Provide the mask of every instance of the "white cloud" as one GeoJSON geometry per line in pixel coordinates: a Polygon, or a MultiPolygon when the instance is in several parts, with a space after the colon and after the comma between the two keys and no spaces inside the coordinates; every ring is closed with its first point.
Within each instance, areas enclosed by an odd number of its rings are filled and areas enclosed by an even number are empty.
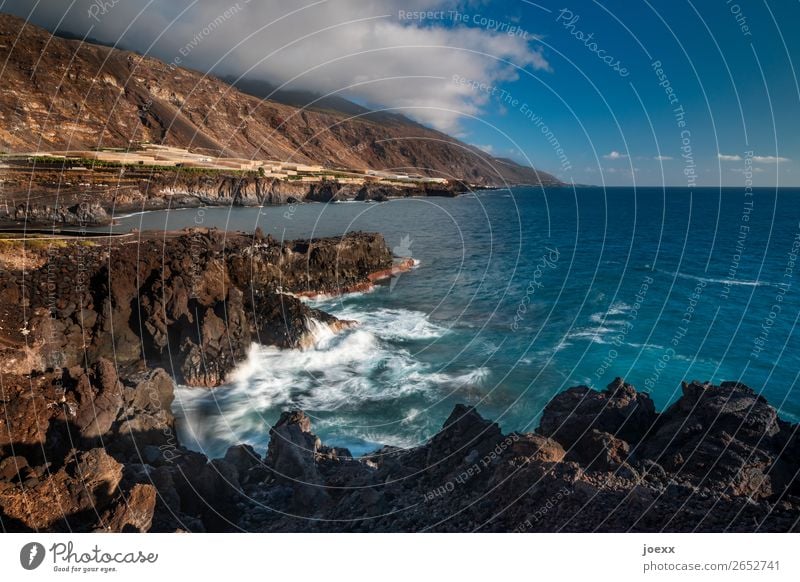
{"type": "Polygon", "coordinates": [[[605,159],[614,160],[624,159],[628,158],[628,156],[619,152],[615,150],[612,150],[611,152],[603,156],[605,159]]]}
{"type": "Polygon", "coordinates": [[[494,150],[493,146],[489,144],[485,145],[473,144],[474,146],[483,151],[489,154],[493,154],[494,150]]]}
{"type": "Polygon", "coordinates": [[[656,156],[652,159],[659,161],[668,161],[673,160],[673,157],[660,155],[658,156],[656,156]]]}
{"type": "MultiPolygon", "coordinates": [[[[764,164],[774,164],[790,162],[790,158],[775,156],[752,156],[751,160],[753,163],[764,164]]],[[[718,154],[718,159],[722,161],[743,161],[742,157],[738,155],[732,155],[718,154]]]]}
{"type": "MultiPolygon", "coordinates": [[[[64,19],[61,28],[109,42],[120,40],[122,45],[144,52],[155,41],[151,54],[168,62],[179,56],[183,65],[202,70],[212,67],[215,75],[242,74],[280,84],[291,82],[286,88],[307,89],[323,93],[341,90],[340,95],[377,107],[399,108],[399,112],[445,131],[457,130],[462,114],[479,115],[490,100],[487,94],[452,81],[454,75],[493,86],[518,79],[519,73],[510,63],[529,70],[550,71],[550,66],[531,31],[527,38],[479,27],[471,22],[454,26],[452,20],[413,20],[399,18],[399,11],[441,10],[444,17],[449,9],[475,4],[470,0],[340,0],[324,2],[312,0],[271,0],[267,2],[224,0],[153,2],[149,0],[129,0],[111,4],[106,14],[98,14],[98,22],[88,16],[88,9],[98,0],[78,0],[70,4],[57,0],[40,0],[33,21],[51,27],[59,22],[68,6],[73,6],[64,19]],[[230,51],[223,62],[216,61],[230,51]],[[221,18],[227,11],[235,14],[221,18]],[[190,8],[176,20],[183,9],[190,8]]],[[[10,0],[3,9],[26,16],[32,4],[27,0],[10,0]]]]}
{"type": "Polygon", "coordinates": [[[774,164],[788,162],[791,160],[789,158],[772,156],[753,156],[752,160],[756,163],[769,164],[774,164]]]}
{"type": "Polygon", "coordinates": [[[632,177],[636,173],[640,172],[639,168],[634,167],[633,169],[629,168],[623,168],[607,167],[602,169],[603,172],[611,174],[616,174],[623,175],[628,177],[632,177]]]}

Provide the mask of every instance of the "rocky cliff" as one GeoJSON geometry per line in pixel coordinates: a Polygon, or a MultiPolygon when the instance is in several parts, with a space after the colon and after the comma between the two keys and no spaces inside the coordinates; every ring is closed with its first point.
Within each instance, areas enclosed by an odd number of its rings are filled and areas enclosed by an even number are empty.
{"type": "Polygon", "coordinates": [[[307,344],[311,319],[338,328],[348,324],[304,304],[295,295],[304,293],[339,292],[370,285],[371,275],[392,269],[393,259],[380,235],[357,233],[338,238],[279,243],[257,232],[254,236],[197,229],[182,233],[150,234],[104,239],[73,241],[38,239],[27,243],[24,265],[14,262],[23,249],[21,241],[2,241],[0,281],[0,372],[22,374],[79,366],[106,356],[125,368],[137,369],[156,364],[172,369],[177,379],[190,385],[217,386],[245,355],[253,342],[287,348],[307,344]]]}
{"type": "Polygon", "coordinates": [[[205,173],[197,171],[185,172],[178,170],[150,170],[133,167],[126,168],[64,169],[38,164],[35,168],[12,164],[0,171],[0,224],[52,227],[102,225],[110,224],[113,214],[163,209],[188,208],[203,206],[246,207],[305,202],[327,202],[348,200],[385,201],[391,198],[425,196],[454,197],[466,191],[468,187],[460,182],[419,184],[403,186],[370,182],[362,184],[342,183],[336,180],[324,179],[317,182],[290,181],[259,176],[255,173],[232,175],[210,170],[205,173]]]}
{"type": "Polygon", "coordinates": [[[346,449],[326,446],[313,434],[310,419],[300,411],[286,412],[270,430],[271,440],[266,453],[245,445],[231,447],[223,458],[210,460],[176,442],[169,406],[173,395],[169,376],[158,370],[120,379],[111,363],[103,358],[86,370],[76,368],[29,378],[6,377],[0,411],[6,423],[0,434],[0,518],[6,531],[53,530],[92,531],[447,531],[562,532],[625,531],[789,532],[800,528],[800,445],[796,426],[778,419],[775,409],[752,390],[740,384],[684,384],[682,397],[665,412],[657,413],[648,397],[618,379],[601,392],[578,386],[556,396],[545,409],[537,432],[503,434],[496,424],[481,417],[475,409],[457,405],[439,433],[414,450],[385,447],[364,458],[353,458],[346,449]]]}
{"type": "Polygon", "coordinates": [[[0,14],[0,60],[5,64],[0,72],[3,89],[0,99],[0,151],[38,151],[108,147],[128,147],[133,142],[148,142],[190,148],[219,155],[324,164],[331,167],[387,169],[488,185],[558,183],[554,176],[504,160],[499,160],[453,138],[397,116],[348,116],[342,113],[305,110],[248,95],[215,78],[126,51],[56,37],[11,15],[0,14]]]}
{"type": "Polygon", "coordinates": [[[603,392],[577,386],[558,395],[545,407],[537,432],[503,434],[495,423],[482,418],[475,409],[457,405],[439,433],[419,448],[405,450],[386,447],[364,459],[352,459],[347,451],[323,446],[312,434],[309,419],[299,412],[286,413],[272,429],[272,439],[265,458],[251,457],[252,466],[237,483],[242,490],[231,514],[240,528],[261,531],[503,531],[507,532],[676,531],[797,531],[800,526],[800,452],[797,426],[778,419],[775,409],[748,387],[738,384],[684,384],[682,397],[666,411],[657,414],[649,397],[617,378],[603,392]],[[249,475],[263,475],[266,469],[266,487],[261,478],[251,481],[249,475]]]}
{"type": "Polygon", "coordinates": [[[0,521],[4,530],[73,529],[108,531],[148,531],[151,527],[214,528],[195,516],[218,484],[213,463],[186,450],[176,441],[171,407],[175,379],[194,386],[217,386],[242,359],[253,342],[286,348],[307,346],[316,325],[328,325],[335,331],[352,324],[306,306],[296,295],[312,293],[338,293],[371,285],[375,278],[388,275],[397,267],[381,236],[357,232],[337,238],[279,243],[257,231],[253,236],[197,229],[183,232],[75,240],[41,238],[0,240],[0,499],[0,521]],[[161,503],[187,505],[171,520],[159,514],[161,503]],[[154,464],[180,455],[178,470],[159,470],[154,464]],[[195,481],[195,468],[203,473],[203,485],[195,481]]]}

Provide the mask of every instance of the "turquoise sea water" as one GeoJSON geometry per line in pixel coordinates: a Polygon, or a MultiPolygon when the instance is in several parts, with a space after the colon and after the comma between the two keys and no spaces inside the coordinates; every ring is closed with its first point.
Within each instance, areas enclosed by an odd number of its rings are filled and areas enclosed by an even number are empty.
{"type": "Polygon", "coordinates": [[[800,418],[800,395],[795,387],[800,364],[796,326],[800,307],[800,266],[794,256],[800,247],[800,189],[757,190],[749,197],[742,189],[553,189],[521,188],[510,191],[479,192],[454,199],[410,199],[379,203],[312,204],[258,209],[222,208],[150,213],[122,218],[119,228],[177,228],[196,225],[251,231],[257,226],[279,238],[338,235],[351,230],[380,231],[398,255],[412,256],[420,265],[372,291],[314,303],[337,316],[362,322],[359,327],[336,336],[320,331],[315,349],[297,352],[255,347],[231,385],[212,391],[180,389],[175,404],[183,442],[217,457],[234,442],[250,442],[262,453],[268,441],[268,429],[284,408],[299,407],[311,414],[315,430],[327,443],[347,446],[358,455],[381,443],[410,446],[434,434],[457,401],[471,403],[507,430],[531,430],[543,407],[555,393],[579,383],[601,388],[618,375],[651,394],[660,409],[679,397],[681,380],[739,380],[762,392],[787,420],[800,418]]]}

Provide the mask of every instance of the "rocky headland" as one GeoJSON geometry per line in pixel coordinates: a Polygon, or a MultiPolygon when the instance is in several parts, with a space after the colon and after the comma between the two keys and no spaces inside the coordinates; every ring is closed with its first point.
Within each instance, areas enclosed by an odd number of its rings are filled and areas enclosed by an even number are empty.
{"type": "Polygon", "coordinates": [[[194,230],[77,240],[36,239],[32,242],[0,241],[0,519],[6,531],[798,531],[800,516],[800,446],[797,425],[784,421],[758,392],[740,384],[685,383],[681,398],[659,413],[648,395],[618,379],[601,391],[582,386],[557,394],[544,409],[535,432],[507,434],[473,408],[457,405],[436,436],[412,450],[387,447],[356,459],[345,449],[323,445],[303,411],[286,411],[269,431],[270,442],[266,452],[241,443],[216,460],[188,449],[177,440],[171,406],[176,382],[206,389],[222,385],[253,343],[292,349],[308,345],[318,324],[337,330],[356,324],[308,307],[299,296],[363,289],[409,264],[392,256],[380,234],[356,233],[329,239],[282,242],[261,235],[194,230]]]}
{"type": "Polygon", "coordinates": [[[34,166],[11,164],[0,170],[0,226],[85,227],[111,224],[113,216],[133,212],[210,206],[229,207],[254,207],[312,202],[365,201],[385,201],[395,198],[422,197],[455,197],[469,190],[469,186],[459,181],[397,185],[375,182],[355,183],[341,182],[335,179],[324,179],[314,182],[292,181],[260,176],[256,173],[227,173],[223,171],[201,170],[117,168],[64,168],[57,165],[49,168],[41,163],[34,166]]]}
{"type": "Polygon", "coordinates": [[[351,324],[303,304],[298,295],[319,293],[336,294],[369,287],[378,274],[390,275],[393,268],[403,268],[403,262],[394,260],[382,236],[358,232],[335,238],[278,242],[257,230],[253,236],[214,230],[196,229],[179,232],[132,234],[114,237],[64,239],[0,240],[0,362],[0,372],[16,374],[40,373],[95,363],[101,358],[111,359],[124,370],[138,370],[161,366],[171,371],[180,383],[209,387],[220,385],[254,342],[284,348],[301,347],[310,340],[311,320],[337,328],[351,324]]]}

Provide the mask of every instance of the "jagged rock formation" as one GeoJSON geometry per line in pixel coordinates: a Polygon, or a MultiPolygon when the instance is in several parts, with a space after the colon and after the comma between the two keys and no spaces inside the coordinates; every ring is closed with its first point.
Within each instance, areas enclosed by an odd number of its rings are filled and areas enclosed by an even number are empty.
{"type": "Polygon", "coordinates": [[[44,168],[41,163],[34,168],[12,164],[0,171],[3,188],[0,192],[0,223],[55,226],[109,225],[113,213],[171,208],[190,208],[209,205],[250,207],[305,202],[326,202],[350,200],[384,201],[395,197],[436,196],[453,197],[468,189],[462,182],[452,182],[444,185],[426,184],[404,187],[373,183],[359,184],[343,184],[333,179],[307,183],[248,175],[230,176],[218,171],[184,173],[172,170],[119,169],[101,168],[65,171],[58,167],[44,168]]]}
{"type": "Polygon", "coordinates": [[[483,419],[474,409],[457,405],[441,431],[423,446],[409,450],[385,448],[364,459],[353,460],[346,451],[325,449],[311,433],[308,419],[300,412],[286,413],[278,424],[285,433],[287,424],[304,437],[289,440],[273,436],[264,465],[273,472],[266,487],[262,482],[245,485],[239,506],[237,526],[260,531],[585,531],[797,531],[800,526],[800,496],[798,426],[779,420],[774,409],[751,389],[733,382],[720,385],[684,384],[682,397],[664,413],[656,413],[649,398],[618,379],[601,392],[578,386],[556,396],[545,410],[537,433],[503,435],[496,424],[483,419]],[[299,512],[292,502],[305,492],[316,491],[314,511],[299,512]],[[275,464],[274,458],[292,457],[295,472],[275,464]],[[306,480],[288,479],[286,474],[312,476],[306,480]],[[304,455],[290,456],[293,449],[304,450],[304,455]],[[323,518],[320,523],[303,517],[323,518]]]}
{"type": "Polygon", "coordinates": [[[346,449],[324,446],[312,431],[310,419],[300,411],[285,412],[272,429],[269,447],[263,456],[247,445],[232,447],[222,459],[210,460],[173,442],[171,417],[157,415],[154,408],[130,407],[152,389],[153,376],[137,382],[121,382],[103,361],[61,391],[51,392],[57,378],[47,377],[37,383],[38,412],[20,415],[2,404],[20,444],[10,457],[8,439],[0,442],[4,457],[0,465],[0,517],[6,530],[61,529],[108,531],[678,531],[797,531],[800,526],[800,499],[798,426],[781,421],[767,402],[748,387],[732,383],[720,385],[684,384],[683,396],[663,414],[655,413],[647,398],[619,380],[602,392],[577,388],[554,397],[536,434],[503,434],[496,424],[482,418],[473,408],[457,405],[440,432],[423,445],[409,450],[385,447],[366,457],[354,459],[346,449]],[[92,402],[104,412],[103,449],[96,448],[96,428],[80,412],[92,402]],[[152,430],[123,428],[134,408],[152,430]],[[82,383],[97,390],[92,400],[80,393],[82,383]],[[569,426],[568,433],[551,432],[552,426],[569,426]],[[638,423],[647,423],[644,431],[627,431],[638,423]],[[79,447],[59,456],[69,442],[79,447]]]}
{"type": "Polygon", "coordinates": [[[133,371],[156,365],[172,370],[178,380],[190,385],[218,386],[245,356],[253,342],[287,348],[308,344],[311,319],[338,329],[349,324],[306,305],[293,294],[330,292],[335,293],[370,285],[371,275],[391,269],[393,260],[381,235],[354,233],[338,238],[278,243],[268,237],[198,230],[157,236],[121,237],[108,242],[76,241],[49,248],[46,241],[39,241],[42,263],[0,271],[0,372],[23,374],[77,366],[106,357],[133,371]]]}
{"type": "Polygon", "coordinates": [[[207,463],[206,457],[183,449],[176,440],[171,409],[175,379],[196,386],[219,386],[255,342],[287,348],[308,345],[313,325],[328,325],[335,330],[351,324],[304,305],[296,295],[306,293],[336,293],[371,285],[375,277],[392,273],[394,261],[381,235],[354,233],[337,238],[278,243],[258,231],[252,236],[200,229],[98,240],[31,239],[25,244],[5,240],[0,255],[0,513],[3,529],[129,531],[222,528],[200,508],[218,515],[204,500],[230,498],[229,484],[237,481],[237,468],[246,463],[245,448],[232,450],[226,458],[207,463]]]}
{"type": "Polygon", "coordinates": [[[126,451],[135,451],[149,459],[176,445],[173,429],[174,420],[170,408],[173,396],[173,381],[162,369],[121,380],[111,362],[101,359],[89,369],[75,367],[41,375],[21,376],[3,375],[2,419],[0,423],[0,515],[7,529],[18,527],[49,530],[68,529],[71,523],[91,522],[91,528],[106,531],[146,531],[150,529],[158,489],[151,483],[130,483],[123,477],[127,468],[114,457],[126,451]]]}

